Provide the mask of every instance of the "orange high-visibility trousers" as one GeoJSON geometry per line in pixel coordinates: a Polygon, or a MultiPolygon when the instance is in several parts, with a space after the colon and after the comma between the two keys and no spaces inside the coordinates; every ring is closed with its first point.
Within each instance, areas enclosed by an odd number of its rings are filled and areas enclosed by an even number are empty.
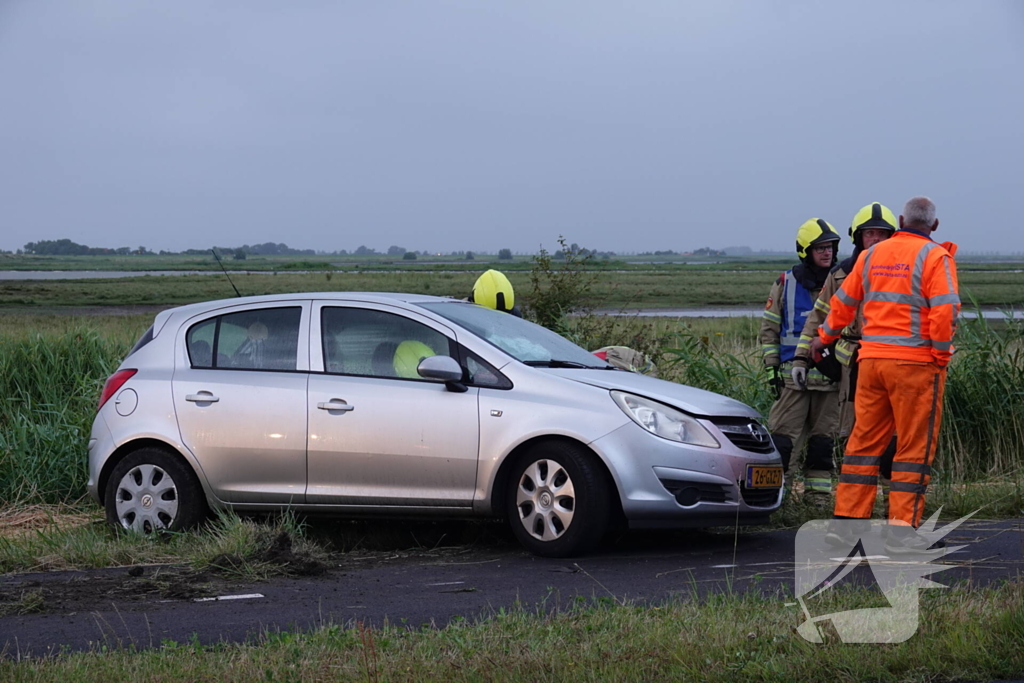
{"type": "Polygon", "coordinates": [[[854,429],[847,443],[837,491],[835,516],[869,519],[874,506],[881,460],[894,432],[898,433],[898,446],[893,461],[889,500],[889,521],[919,527],[924,510],[925,498],[941,424],[943,395],[947,370],[934,363],[907,360],[870,358],[859,360],[854,429]]]}

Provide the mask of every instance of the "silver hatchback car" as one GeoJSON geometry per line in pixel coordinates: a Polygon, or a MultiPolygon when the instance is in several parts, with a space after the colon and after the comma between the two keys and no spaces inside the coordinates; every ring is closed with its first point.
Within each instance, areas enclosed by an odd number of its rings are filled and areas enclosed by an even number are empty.
{"type": "Polygon", "coordinates": [[[584,552],[598,542],[611,522],[624,519],[630,527],[681,527],[764,522],[781,503],[783,476],[780,457],[754,409],[721,395],[612,368],[593,355],[543,327],[471,303],[421,295],[327,292],[240,298],[189,305],[161,312],[105,386],[89,443],[89,493],[104,506],[110,524],[144,532],[188,527],[201,521],[210,509],[319,511],[352,516],[386,515],[506,517],[522,545],[541,556],[565,556],[584,552]]]}

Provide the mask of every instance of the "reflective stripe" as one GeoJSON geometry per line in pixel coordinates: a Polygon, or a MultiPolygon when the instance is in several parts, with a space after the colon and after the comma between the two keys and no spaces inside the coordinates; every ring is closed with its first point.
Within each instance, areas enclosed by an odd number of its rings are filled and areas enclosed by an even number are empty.
{"type": "Polygon", "coordinates": [[[931,466],[923,463],[907,462],[893,462],[892,467],[892,472],[908,472],[927,475],[930,475],[931,471],[931,466]]]}
{"type": "Polygon", "coordinates": [[[823,330],[827,336],[839,336],[841,330],[836,330],[831,328],[828,324],[826,320],[822,325],[823,330]]]}
{"type": "MultiPolygon", "coordinates": [[[[929,241],[923,244],[916,257],[914,267],[912,274],[912,295],[923,300],[921,283],[927,255],[930,251],[938,246],[936,243],[929,241]]],[[[921,337],[922,313],[922,309],[923,303],[919,306],[912,305],[910,311],[910,332],[912,337],[921,337]]]]}
{"type": "Polygon", "coordinates": [[[877,467],[881,465],[881,456],[849,455],[845,455],[843,459],[843,465],[864,466],[872,466],[877,467]]]}
{"type": "Polygon", "coordinates": [[[851,474],[845,472],[840,474],[839,483],[854,484],[873,486],[877,486],[878,477],[875,475],[851,474]]]}
{"type": "Polygon", "coordinates": [[[840,301],[849,306],[858,306],[862,301],[850,295],[842,289],[838,289],[836,295],[840,301]]]}
{"type": "Polygon", "coordinates": [[[941,341],[931,340],[931,346],[936,349],[943,351],[947,351],[951,350],[953,342],[949,341],[941,341]]]}
{"type": "Polygon", "coordinates": [[[862,335],[862,341],[917,348],[933,346],[931,342],[918,336],[912,337],[901,337],[889,335],[862,335]]]}
{"type": "Polygon", "coordinates": [[[873,254],[874,247],[872,247],[863,254],[862,278],[863,282],[863,291],[865,298],[871,290],[869,276],[869,271],[870,261],[873,254]]]}
{"type": "MultiPolygon", "coordinates": [[[[954,309],[953,326],[957,324],[960,312],[960,299],[954,286],[950,266],[950,262],[952,259],[943,258],[942,261],[946,277],[947,287],[951,294],[945,296],[956,296],[956,301],[954,305],[954,309]]],[[[934,304],[938,306],[942,304],[934,304]]],[[[936,297],[937,299],[942,297],[936,297]]]]}
{"type": "Polygon", "coordinates": [[[960,299],[958,295],[954,293],[952,294],[941,295],[927,299],[927,305],[931,307],[948,304],[960,304],[960,299]]]}
{"type": "Polygon", "coordinates": [[[835,348],[835,357],[842,365],[849,365],[851,359],[853,354],[851,350],[844,344],[837,344],[835,348]]]}
{"type": "Polygon", "coordinates": [[[782,337],[782,345],[794,346],[799,342],[799,338],[793,334],[796,330],[796,322],[798,313],[796,305],[796,289],[798,284],[791,272],[787,272],[784,284],[784,293],[785,303],[784,310],[786,317],[786,331],[790,333],[782,337]]]}
{"type": "Polygon", "coordinates": [[[896,481],[892,481],[890,485],[890,491],[895,492],[900,492],[911,493],[921,495],[925,495],[927,486],[924,484],[896,481]]]}
{"type": "Polygon", "coordinates": [[[935,242],[927,241],[922,243],[921,249],[919,250],[915,260],[911,277],[911,293],[917,296],[921,296],[923,272],[928,253],[933,249],[939,247],[935,242]]]}
{"type": "Polygon", "coordinates": [[[763,318],[775,323],[781,323],[782,319],[781,316],[771,311],[765,310],[763,313],[763,318]]]}
{"type": "Polygon", "coordinates": [[[814,308],[819,311],[826,314],[830,311],[830,304],[819,297],[815,303],[814,308]]]}
{"type": "Polygon", "coordinates": [[[866,296],[865,301],[875,301],[905,304],[918,307],[922,307],[927,305],[927,301],[924,297],[915,295],[897,292],[874,291],[866,296]]]}
{"type": "Polygon", "coordinates": [[[831,479],[806,478],[805,481],[805,490],[816,492],[831,492],[832,485],[831,484],[831,479]]]}

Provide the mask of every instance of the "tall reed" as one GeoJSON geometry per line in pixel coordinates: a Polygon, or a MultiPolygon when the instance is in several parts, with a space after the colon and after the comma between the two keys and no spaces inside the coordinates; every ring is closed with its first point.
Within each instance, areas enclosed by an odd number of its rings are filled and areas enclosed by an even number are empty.
{"type": "MultiPolygon", "coordinates": [[[[957,351],[948,369],[943,419],[936,465],[938,476],[953,483],[1009,474],[1018,475],[1024,470],[1024,321],[1010,319],[993,323],[980,316],[962,321],[955,340],[957,351]]],[[[662,351],[674,380],[733,397],[750,405],[766,416],[774,398],[768,386],[768,375],[756,353],[753,339],[749,339],[749,349],[739,351],[718,339],[683,330],[674,336],[674,342],[662,351]]]]}
{"type": "Polygon", "coordinates": [[[88,437],[102,383],[127,351],[125,344],[103,338],[91,331],[73,331],[64,333],[23,337],[0,337],[0,501],[7,503],[39,502],[58,503],[81,498],[85,492],[88,437]]]}

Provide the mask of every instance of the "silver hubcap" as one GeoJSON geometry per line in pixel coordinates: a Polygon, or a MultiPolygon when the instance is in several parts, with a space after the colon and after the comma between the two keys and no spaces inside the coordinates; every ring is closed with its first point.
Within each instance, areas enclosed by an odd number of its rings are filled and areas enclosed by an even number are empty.
{"type": "Polygon", "coordinates": [[[540,460],[531,464],[522,475],[517,488],[516,503],[522,525],[533,537],[543,541],[552,541],[562,536],[571,525],[575,508],[575,493],[572,481],[565,469],[559,463],[549,460],[540,460]]]}
{"type": "Polygon", "coordinates": [[[169,527],[177,515],[179,502],[176,487],[171,477],[160,467],[148,464],[132,468],[120,481],[117,488],[115,503],[119,522],[125,528],[145,533],[169,527]]]}

